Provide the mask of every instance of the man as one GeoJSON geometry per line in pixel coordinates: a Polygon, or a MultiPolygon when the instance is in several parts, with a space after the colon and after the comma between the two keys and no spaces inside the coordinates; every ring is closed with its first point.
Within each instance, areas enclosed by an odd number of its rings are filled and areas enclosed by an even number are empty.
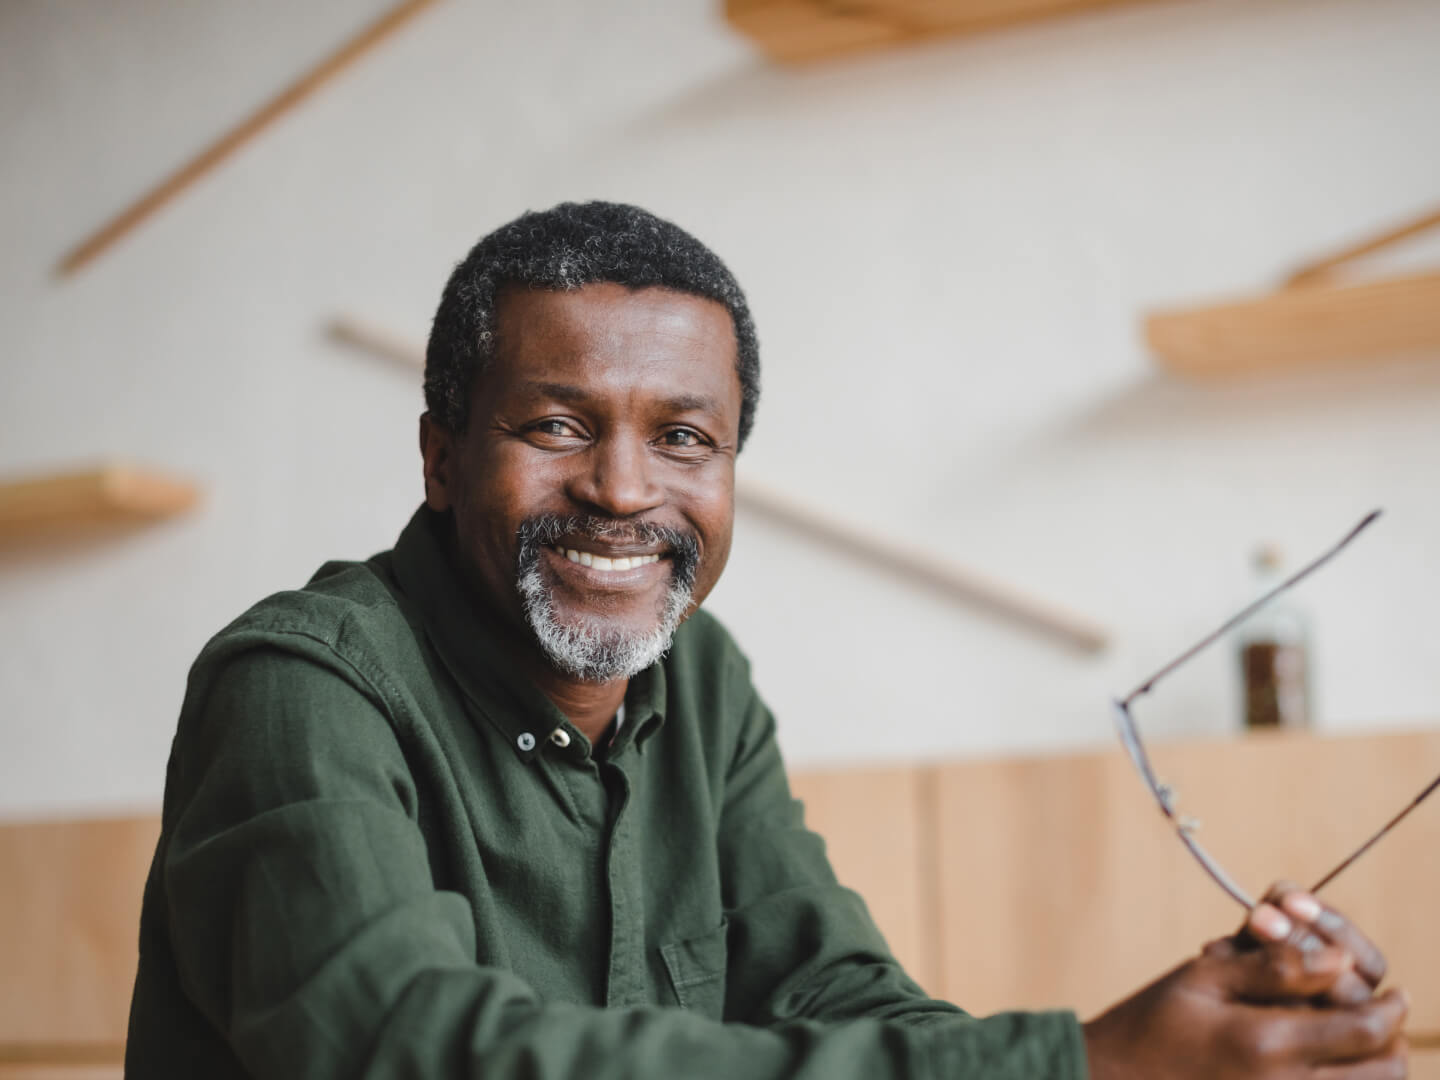
{"type": "Polygon", "coordinates": [[[362,564],[327,564],[303,590],[265,599],[208,644],[192,673],[167,776],[163,829],[145,899],[126,1071],[134,1077],[637,1077],[1254,1078],[1403,1076],[1402,996],[1372,994],[1384,962],[1356,929],[1300,891],[1281,890],[1251,915],[1245,936],[1221,942],[1084,1027],[1068,1012],[977,1018],[928,997],[893,961],[858,897],[840,887],[787,789],[771,717],[752,687],[744,658],[715,620],[697,610],[724,568],[731,540],[734,459],[751,427],[758,394],[758,345],[742,293],[720,260],[685,232],[634,207],[591,202],[524,216],[480,241],[446,285],[429,344],[421,434],[426,500],[393,549],[362,564]]]}

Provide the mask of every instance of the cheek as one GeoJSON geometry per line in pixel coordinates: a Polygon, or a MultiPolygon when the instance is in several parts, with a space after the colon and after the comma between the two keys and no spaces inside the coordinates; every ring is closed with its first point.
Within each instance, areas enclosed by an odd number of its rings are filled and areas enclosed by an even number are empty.
{"type": "Polygon", "coordinates": [[[704,515],[697,514],[696,519],[700,529],[703,545],[703,554],[697,577],[697,600],[701,600],[713,587],[727,564],[732,542],[733,528],[733,501],[727,494],[725,498],[716,500],[712,505],[704,507],[704,515]]]}

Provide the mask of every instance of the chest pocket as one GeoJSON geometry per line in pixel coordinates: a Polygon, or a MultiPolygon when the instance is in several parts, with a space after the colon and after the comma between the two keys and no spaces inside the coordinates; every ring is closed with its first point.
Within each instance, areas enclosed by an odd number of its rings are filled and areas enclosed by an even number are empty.
{"type": "Polygon", "coordinates": [[[715,1020],[723,1019],[725,999],[725,981],[727,961],[727,924],[723,922],[717,929],[683,941],[661,946],[661,953],[677,1002],[681,1007],[715,1020]]]}

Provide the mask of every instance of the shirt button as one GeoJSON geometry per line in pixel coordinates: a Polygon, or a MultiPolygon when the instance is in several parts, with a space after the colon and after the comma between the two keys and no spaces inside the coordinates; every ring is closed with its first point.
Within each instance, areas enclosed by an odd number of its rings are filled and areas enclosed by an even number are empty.
{"type": "Polygon", "coordinates": [[[567,732],[561,727],[557,727],[549,736],[550,741],[559,748],[563,749],[569,746],[571,739],[567,732]]]}
{"type": "Polygon", "coordinates": [[[529,752],[535,748],[536,744],[536,740],[533,734],[529,732],[524,732],[517,737],[517,745],[521,751],[529,752]]]}

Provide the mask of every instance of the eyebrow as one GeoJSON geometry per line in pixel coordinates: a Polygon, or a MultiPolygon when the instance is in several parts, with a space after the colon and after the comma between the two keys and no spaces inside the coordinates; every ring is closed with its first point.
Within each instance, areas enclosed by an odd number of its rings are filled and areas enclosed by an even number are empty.
{"type": "MultiPolygon", "coordinates": [[[[591,396],[590,392],[577,385],[544,381],[527,381],[524,385],[526,391],[539,397],[546,397],[569,404],[578,405],[585,403],[591,396]]],[[[718,417],[722,411],[720,405],[712,397],[696,394],[680,394],[662,399],[661,403],[667,411],[676,412],[695,411],[718,417]]]]}

